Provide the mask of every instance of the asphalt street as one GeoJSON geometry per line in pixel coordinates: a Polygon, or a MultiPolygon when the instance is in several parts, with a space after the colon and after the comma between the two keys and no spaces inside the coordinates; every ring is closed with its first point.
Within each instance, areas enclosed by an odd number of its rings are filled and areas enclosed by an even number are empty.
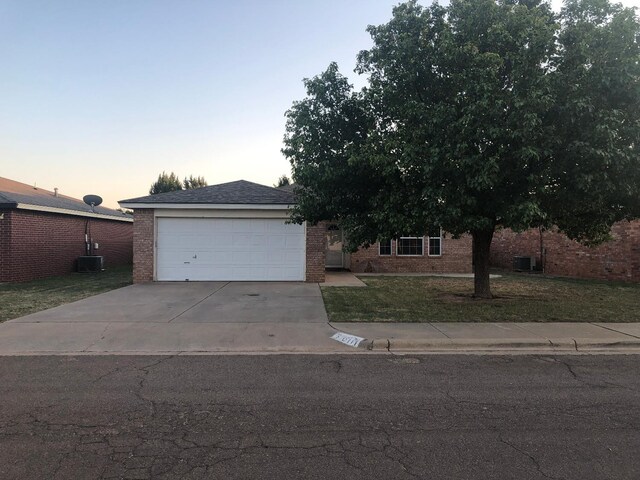
{"type": "Polygon", "coordinates": [[[0,479],[178,479],[640,479],[640,356],[494,356],[448,355],[403,356],[363,355],[161,356],[45,356],[0,358],[0,479]]]}

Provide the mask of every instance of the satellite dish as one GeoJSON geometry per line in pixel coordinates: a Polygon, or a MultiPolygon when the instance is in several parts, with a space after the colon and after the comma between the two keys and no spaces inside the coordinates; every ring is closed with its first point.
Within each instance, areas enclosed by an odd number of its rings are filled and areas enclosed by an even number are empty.
{"type": "Polygon", "coordinates": [[[95,206],[99,206],[102,202],[103,200],[100,196],[91,194],[89,195],[84,195],[83,200],[86,204],[91,206],[93,212],[95,206]]]}

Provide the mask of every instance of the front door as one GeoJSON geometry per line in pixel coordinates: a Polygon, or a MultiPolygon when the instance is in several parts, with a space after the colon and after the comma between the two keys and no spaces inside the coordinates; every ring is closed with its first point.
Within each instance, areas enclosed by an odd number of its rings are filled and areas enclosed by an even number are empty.
{"type": "Polygon", "coordinates": [[[336,225],[329,225],[327,232],[327,244],[325,264],[327,268],[343,268],[344,264],[343,263],[344,255],[343,250],[343,237],[342,230],[336,225]]]}

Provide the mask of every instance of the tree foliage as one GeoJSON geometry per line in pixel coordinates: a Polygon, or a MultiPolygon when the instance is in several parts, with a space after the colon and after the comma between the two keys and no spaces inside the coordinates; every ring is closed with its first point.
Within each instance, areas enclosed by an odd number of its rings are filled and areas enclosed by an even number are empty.
{"type": "Polygon", "coordinates": [[[191,174],[189,177],[185,177],[183,181],[183,186],[184,190],[204,187],[208,185],[206,180],[201,176],[195,177],[191,174]]]}
{"type": "Polygon", "coordinates": [[[155,194],[174,191],[181,190],[183,189],[183,185],[178,176],[172,172],[169,174],[163,171],[158,177],[158,178],[151,186],[149,192],[151,194],[155,194]]]}
{"type": "Polygon", "coordinates": [[[287,175],[283,175],[278,178],[276,184],[274,184],[275,189],[276,188],[287,186],[291,184],[291,181],[287,175]]]}
{"type": "Polygon", "coordinates": [[[559,50],[552,60],[554,69],[551,79],[555,100],[549,115],[553,126],[553,150],[548,162],[545,194],[542,198],[541,209],[547,213],[547,223],[556,224],[571,237],[588,244],[596,244],[608,239],[611,225],[618,220],[635,218],[640,215],[640,25],[633,11],[602,0],[582,1],[571,0],[565,3],[561,18],[562,27],[558,35],[559,50]]]}
{"type": "Polygon", "coordinates": [[[158,178],[151,186],[149,192],[150,194],[154,194],[167,192],[197,188],[207,186],[206,180],[201,176],[195,177],[192,175],[185,177],[183,181],[173,172],[168,174],[163,171],[158,177],[158,178]]]}
{"type": "Polygon", "coordinates": [[[542,0],[452,0],[449,6],[422,7],[414,0],[396,6],[388,24],[368,27],[374,46],[358,55],[357,72],[367,76],[367,87],[356,92],[334,64],[315,78],[304,80],[308,95],[288,110],[283,152],[291,162],[294,180],[299,186],[299,201],[292,218],[297,221],[338,220],[347,235],[349,249],[402,235],[423,235],[428,229],[440,226],[455,236],[467,233],[473,237],[476,296],[490,297],[488,266],[490,244],[495,228],[508,227],[518,230],[541,225],[556,225],[569,236],[587,243],[604,241],[613,222],[640,215],[640,167],[638,154],[640,131],[640,24],[633,11],[603,0],[569,0],[558,15],[542,0]]]}

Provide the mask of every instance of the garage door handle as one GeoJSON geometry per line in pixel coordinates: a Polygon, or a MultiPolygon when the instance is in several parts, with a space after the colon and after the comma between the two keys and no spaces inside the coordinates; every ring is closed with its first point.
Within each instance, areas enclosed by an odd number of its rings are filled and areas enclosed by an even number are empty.
{"type": "Polygon", "coordinates": [[[186,264],[190,264],[190,262],[188,261],[186,261],[182,263],[186,264]]]}

